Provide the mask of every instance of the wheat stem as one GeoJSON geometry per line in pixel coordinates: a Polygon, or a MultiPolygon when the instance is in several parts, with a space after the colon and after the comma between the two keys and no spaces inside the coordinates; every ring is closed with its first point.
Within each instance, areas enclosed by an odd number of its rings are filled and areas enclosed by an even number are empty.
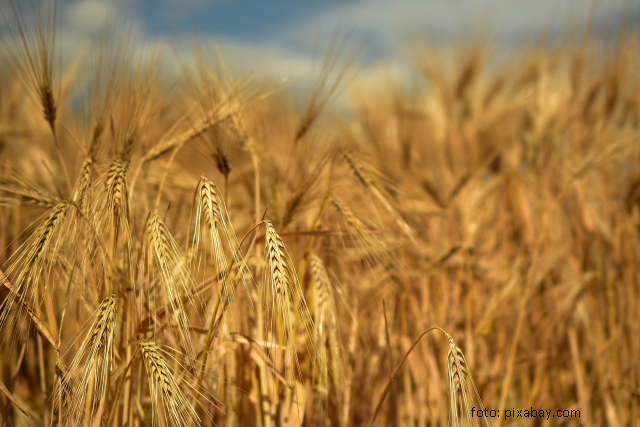
{"type": "MultiPolygon", "coordinates": [[[[219,317],[217,314],[222,300],[222,295],[217,298],[211,318],[204,347],[198,376],[195,389],[198,390],[202,383],[208,358],[209,350],[214,335],[221,320],[224,315],[224,312],[229,298],[225,298],[225,304],[219,317]]],[[[238,249],[239,250],[247,237],[255,230],[259,228],[264,222],[260,221],[245,233],[239,244],[238,249]]],[[[225,277],[228,277],[235,261],[236,257],[232,257],[226,272],[225,277]]],[[[193,399],[197,400],[197,395],[195,395],[193,399]]],[[[236,286],[239,281],[236,280],[236,286]]]]}
{"type": "Polygon", "coordinates": [[[119,397],[122,387],[127,377],[127,373],[132,364],[140,349],[140,346],[137,346],[134,352],[126,366],[124,371],[121,375],[121,378],[116,389],[113,402],[111,402],[111,409],[106,425],[108,427],[112,425],[113,420],[114,420],[119,397]]]}

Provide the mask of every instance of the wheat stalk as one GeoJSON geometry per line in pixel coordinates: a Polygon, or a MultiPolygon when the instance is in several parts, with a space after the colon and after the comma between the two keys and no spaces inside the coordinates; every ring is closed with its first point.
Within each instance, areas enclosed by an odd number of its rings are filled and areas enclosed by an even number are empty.
{"type": "Polygon", "coordinates": [[[54,408],[53,409],[58,412],[58,419],[60,420],[64,412],[69,407],[65,406],[71,401],[73,392],[72,386],[68,381],[69,378],[68,373],[68,367],[61,358],[58,350],[56,354],[55,375],[55,379],[53,391],[53,395],[55,396],[54,408]]]}
{"type": "MultiPolygon", "coordinates": [[[[369,427],[371,427],[378,415],[382,405],[391,388],[391,385],[408,357],[419,342],[428,333],[436,330],[442,332],[446,337],[448,341],[447,362],[447,366],[449,382],[450,400],[450,421],[454,419],[456,427],[460,425],[460,419],[458,415],[459,409],[458,399],[462,398],[462,409],[466,416],[468,425],[471,427],[474,423],[471,414],[472,396],[467,382],[471,383],[481,410],[484,412],[484,407],[465,358],[461,350],[455,343],[451,335],[438,326],[429,328],[420,334],[411,346],[394,370],[390,373],[390,377],[379,399],[369,423],[369,427]]],[[[483,417],[485,424],[490,427],[489,417],[483,417]]]]}

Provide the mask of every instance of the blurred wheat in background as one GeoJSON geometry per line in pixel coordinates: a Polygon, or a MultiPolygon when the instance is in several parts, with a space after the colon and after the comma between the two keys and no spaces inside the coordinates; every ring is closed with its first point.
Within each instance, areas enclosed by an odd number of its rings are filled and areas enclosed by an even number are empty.
{"type": "Polygon", "coordinates": [[[640,423],[640,157],[640,52],[637,26],[619,26],[614,42],[583,35],[565,35],[560,43],[542,42],[499,60],[482,42],[449,51],[432,47],[413,50],[412,84],[402,74],[359,72],[356,47],[337,35],[317,73],[309,77],[307,95],[259,70],[233,72],[207,43],[194,41],[188,52],[169,52],[164,45],[138,40],[129,26],[106,23],[88,49],[77,49],[70,61],[58,61],[57,18],[61,12],[49,4],[28,8],[12,0],[3,10],[6,26],[0,40],[0,362],[2,426],[351,426],[522,425],[631,426],[640,423]],[[566,419],[486,419],[471,413],[483,409],[579,410],[580,416],[566,419]],[[162,68],[170,54],[181,59],[177,74],[162,68]]]}

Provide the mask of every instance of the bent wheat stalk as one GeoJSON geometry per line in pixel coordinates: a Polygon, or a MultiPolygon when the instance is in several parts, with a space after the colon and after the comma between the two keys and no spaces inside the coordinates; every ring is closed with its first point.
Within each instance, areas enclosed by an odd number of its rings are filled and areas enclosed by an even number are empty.
{"type": "MultiPolygon", "coordinates": [[[[204,376],[208,358],[209,350],[215,334],[224,316],[227,304],[230,300],[222,295],[217,299],[216,305],[213,310],[208,330],[205,345],[202,352],[202,359],[200,365],[200,369],[197,380],[195,390],[199,389],[202,383],[204,376]],[[223,300],[225,301],[222,306],[221,314],[218,317],[218,311],[223,300]]],[[[263,224],[262,220],[245,233],[238,245],[238,249],[240,249],[246,238],[263,224]]],[[[220,280],[229,275],[237,256],[234,256],[224,274],[225,276],[220,277],[220,280]]],[[[255,235],[250,248],[247,254],[251,251],[257,235],[255,235]]],[[[194,404],[198,396],[194,394],[194,404]]],[[[245,267],[238,265],[239,270],[245,267]]]]}
{"type": "MultiPolygon", "coordinates": [[[[460,425],[457,415],[458,409],[457,399],[459,394],[463,399],[463,404],[469,425],[472,425],[472,419],[470,415],[470,408],[471,398],[467,383],[467,377],[472,384],[480,407],[484,411],[484,407],[481,400],[463,354],[450,335],[446,331],[439,327],[435,326],[427,329],[416,339],[392,373],[378,401],[371,419],[368,425],[371,427],[376,419],[383,404],[391,388],[391,385],[409,355],[415,347],[426,334],[432,331],[439,330],[447,336],[448,344],[447,362],[450,391],[450,409],[455,415],[456,425],[460,425]]],[[[488,419],[484,417],[485,423],[490,426],[488,419]]]]}

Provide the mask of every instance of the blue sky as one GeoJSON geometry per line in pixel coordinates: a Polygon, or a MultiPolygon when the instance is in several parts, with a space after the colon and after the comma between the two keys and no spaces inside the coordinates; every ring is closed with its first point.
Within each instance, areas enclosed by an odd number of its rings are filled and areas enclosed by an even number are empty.
{"type": "Polygon", "coordinates": [[[639,2],[627,0],[607,0],[596,2],[588,0],[63,0],[63,13],[72,17],[65,21],[69,26],[93,27],[108,14],[128,19],[155,36],[187,37],[197,31],[200,37],[231,46],[242,46],[243,50],[265,52],[271,50],[277,55],[309,55],[317,48],[327,44],[337,28],[346,33],[353,33],[356,39],[365,40],[371,56],[382,58],[394,54],[412,39],[428,36],[442,40],[447,40],[480,34],[500,43],[533,38],[546,29],[556,30],[585,23],[595,2],[597,23],[604,24],[628,15],[630,11],[638,17],[639,2]]]}
{"type": "MultiPolygon", "coordinates": [[[[137,31],[162,41],[177,42],[187,47],[190,39],[195,33],[205,45],[218,45],[226,58],[249,64],[270,63],[288,70],[318,60],[318,52],[327,46],[338,29],[341,34],[351,34],[350,39],[364,48],[360,61],[366,64],[395,60],[407,54],[406,47],[415,40],[436,40],[445,43],[480,37],[496,45],[512,46],[521,41],[534,40],[544,31],[556,32],[585,23],[594,4],[592,0],[58,0],[62,17],[60,33],[64,48],[73,50],[84,37],[98,30],[107,17],[132,24],[137,31]]],[[[597,29],[613,26],[623,17],[631,17],[640,23],[640,2],[632,0],[602,0],[595,3],[597,29]]],[[[30,2],[39,0],[17,0],[27,9],[30,2]]],[[[0,6],[5,10],[9,0],[0,0],[0,6]]]]}
{"type": "Polygon", "coordinates": [[[587,0],[314,0],[132,0],[126,2],[115,0],[65,0],[70,6],[111,4],[116,9],[128,9],[127,13],[133,12],[136,19],[145,21],[153,32],[164,33],[172,31],[189,32],[196,28],[201,32],[228,36],[249,40],[260,38],[275,38],[286,29],[313,26],[320,27],[339,23],[343,26],[364,29],[375,24],[375,29],[400,35],[413,32],[430,31],[451,35],[467,27],[477,25],[488,25],[503,36],[515,36],[538,31],[548,25],[562,27],[574,20],[581,23],[595,4],[599,19],[622,14],[629,8],[637,10],[632,1],[609,0],[596,2],[587,0]]]}

